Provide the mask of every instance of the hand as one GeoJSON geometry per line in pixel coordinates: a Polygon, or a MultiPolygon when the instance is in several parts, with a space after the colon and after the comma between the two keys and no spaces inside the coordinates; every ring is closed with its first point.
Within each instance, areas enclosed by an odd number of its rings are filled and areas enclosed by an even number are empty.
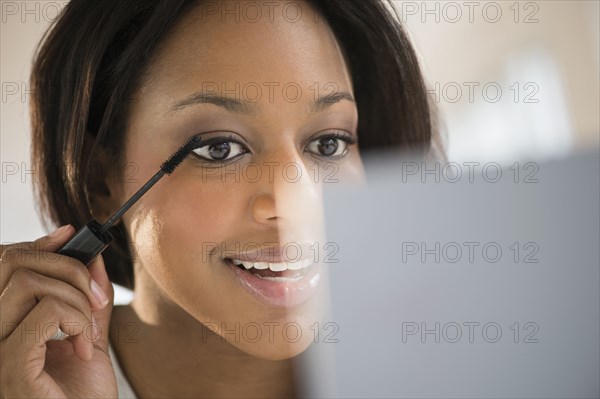
{"type": "Polygon", "coordinates": [[[0,246],[0,383],[0,397],[55,398],[92,398],[117,397],[117,387],[114,372],[108,351],[110,319],[113,305],[114,293],[106,272],[101,254],[87,267],[76,259],[54,253],[72,237],[75,232],[73,226],[67,225],[36,241],[0,246]],[[53,340],[60,328],[69,337],[63,340],[53,340]],[[96,282],[101,289],[92,289],[92,281],[96,282]]]}

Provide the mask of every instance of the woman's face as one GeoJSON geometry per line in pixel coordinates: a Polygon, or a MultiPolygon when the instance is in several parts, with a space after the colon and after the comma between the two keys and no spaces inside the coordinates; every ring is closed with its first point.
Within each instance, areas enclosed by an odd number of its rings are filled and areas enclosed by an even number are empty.
{"type": "Polygon", "coordinates": [[[125,159],[134,174],[116,189],[121,204],[155,173],[166,158],[194,134],[203,138],[224,137],[223,143],[195,150],[171,176],[165,177],[122,218],[136,252],[136,292],[181,308],[231,344],[249,354],[270,359],[282,359],[297,355],[314,340],[314,322],[320,320],[323,303],[319,298],[327,284],[323,271],[328,265],[324,255],[330,248],[324,240],[321,195],[329,180],[341,182],[364,176],[357,144],[347,144],[343,138],[356,141],[358,116],[349,71],[331,30],[305,2],[260,4],[261,16],[240,2],[200,6],[187,13],[156,51],[140,89],[133,98],[126,135],[125,159]],[[276,272],[235,266],[229,259],[246,259],[275,263],[271,268],[281,267],[285,259],[295,267],[310,265],[306,268],[276,272]]]}

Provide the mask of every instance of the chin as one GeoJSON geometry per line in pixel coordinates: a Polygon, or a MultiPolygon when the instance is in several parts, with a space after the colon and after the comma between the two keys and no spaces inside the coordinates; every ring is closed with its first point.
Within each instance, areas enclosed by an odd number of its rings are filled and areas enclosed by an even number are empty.
{"type": "Polygon", "coordinates": [[[305,334],[296,342],[289,342],[283,339],[275,340],[272,342],[263,342],[261,341],[256,343],[244,342],[230,342],[235,346],[242,351],[250,355],[261,359],[275,361],[285,360],[293,358],[299,355],[307,349],[313,341],[312,333],[310,334],[305,334]]]}

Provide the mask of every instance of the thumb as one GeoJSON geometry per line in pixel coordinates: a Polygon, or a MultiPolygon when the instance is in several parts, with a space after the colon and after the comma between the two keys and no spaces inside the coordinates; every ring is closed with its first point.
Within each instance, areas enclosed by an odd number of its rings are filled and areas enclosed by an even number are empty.
{"type": "Polygon", "coordinates": [[[95,343],[108,352],[109,340],[110,319],[112,314],[114,299],[114,290],[112,284],[109,279],[106,270],[104,261],[100,253],[88,266],[88,270],[93,280],[97,283],[108,299],[107,305],[101,309],[92,309],[92,314],[96,323],[96,328],[99,334],[95,343]]]}

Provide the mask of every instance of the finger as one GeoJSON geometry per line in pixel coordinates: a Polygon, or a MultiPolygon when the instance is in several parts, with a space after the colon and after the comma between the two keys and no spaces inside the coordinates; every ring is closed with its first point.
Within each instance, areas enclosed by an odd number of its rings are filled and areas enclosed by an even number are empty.
{"type": "Polygon", "coordinates": [[[97,324],[98,330],[100,334],[97,344],[108,353],[109,339],[110,320],[112,313],[114,298],[114,290],[106,271],[105,264],[101,255],[98,255],[89,265],[88,269],[94,281],[97,281],[100,287],[106,294],[108,298],[108,303],[103,309],[93,309],[92,312],[97,324]]]}
{"type": "MultiPolygon", "coordinates": [[[[18,326],[6,339],[3,346],[3,356],[9,356],[14,361],[13,368],[22,370],[34,364],[45,358],[46,350],[46,344],[57,332],[59,328],[66,333],[77,338],[72,340],[74,353],[83,360],[92,360],[94,349],[93,344],[91,324],[87,316],[58,297],[49,295],[42,298],[40,302],[31,310],[18,326]]],[[[39,372],[43,371],[43,360],[41,361],[39,372]]]]}
{"type": "Polygon", "coordinates": [[[32,250],[50,252],[54,252],[61,248],[73,235],[76,232],[72,225],[63,225],[47,235],[30,242],[22,242],[6,245],[2,245],[0,249],[1,259],[5,259],[3,255],[6,250],[11,249],[32,250]]]}
{"type": "MultiPolygon", "coordinates": [[[[90,305],[86,296],[80,291],[67,283],[38,274],[28,269],[23,268],[16,271],[13,275],[6,288],[3,292],[0,298],[0,311],[2,315],[2,330],[0,333],[0,339],[3,339],[13,331],[19,324],[45,296],[51,296],[59,298],[86,316],[88,322],[92,322],[92,314],[90,305]]],[[[62,331],[70,335],[66,330],[62,331]]]]}
{"type": "Polygon", "coordinates": [[[100,309],[107,305],[108,297],[94,280],[85,265],[76,259],[54,253],[25,250],[10,248],[4,252],[4,258],[5,262],[0,269],[0,292],[3,292],[14,273],[21,269],[26,269],[53,279],[60,280],[78,289],[88,298],[90,305],[96,309],[100,309]]]}
{"type": "Polygon", "coordinates": [[[43,251],[50,252],[54,252],[61,248],[70,238],[74,235],[75,231],[74,227],[70,225],[65,225],[58,228],[49,234],[38,239],[33,242],[33,247],[39,247],[43,251]]]}

